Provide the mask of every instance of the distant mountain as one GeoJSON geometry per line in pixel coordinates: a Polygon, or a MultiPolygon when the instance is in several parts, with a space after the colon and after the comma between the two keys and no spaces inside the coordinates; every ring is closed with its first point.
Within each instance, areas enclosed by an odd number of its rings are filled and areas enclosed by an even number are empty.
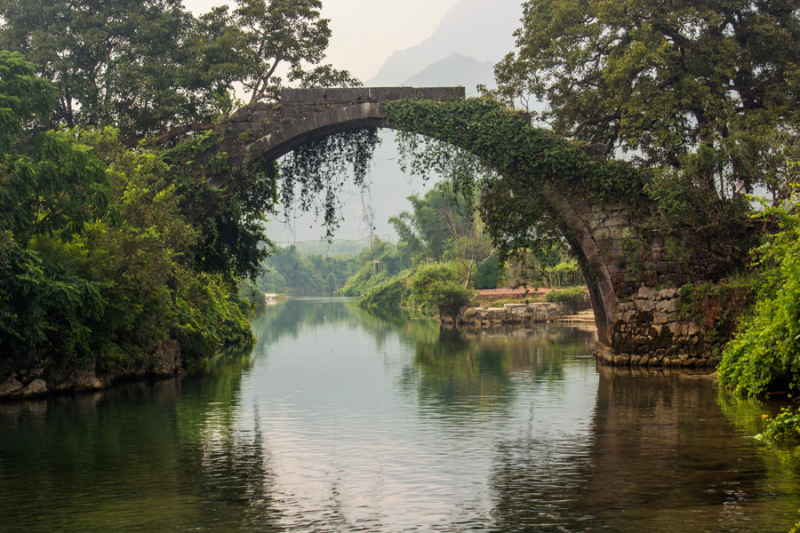
{"type": "Polygon", "coordinates": [[[445,59],[432,64],[420,72],[406,80],[403,85],[414,87],[447,87],[461,85],[465,87],[468,95],[477,95],[476,85],[483,84],[490,88],[495,88],[494,75],[494,65],[491,61],[481,62],[474,58],[455,53],[445,59]]]}
{"type": "Polygon", "coordinates": [[[448,57],[455,53],[474,58],[479,62],[497,62],[514,49],[513,33],[520,25],[522,10],[520,0],[462,0],[449,11],[433,34],[421,43],[405,50],[395,52],[387,59],[375,77],[366,82],[367,86],[390,86],[399,85],[413,77],[423,69],[448,57]]]}

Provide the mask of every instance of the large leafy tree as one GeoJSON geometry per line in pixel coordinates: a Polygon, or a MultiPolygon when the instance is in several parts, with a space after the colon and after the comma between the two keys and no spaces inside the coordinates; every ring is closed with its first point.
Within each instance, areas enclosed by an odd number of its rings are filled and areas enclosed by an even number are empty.
{"type": "Polygon", "coordinates": [[[249,93],[251,104],[264,99],[276,99],[283,83],[283,74],[291,81],[298,82],[305,86],[344,86],[358,84],[346,71],[335,70],[329,65],[322,64],[331,34],[327,19],[321,18],[320,11],[322,4],[321,0],[236,0],[237,7],[234,12],[235,24],[243,31],[244,41],[243,57],[246,61],[246,71],[242,82],[249,93]]]}
{"type": "Polygon", "coordinates": [[[0,47],[21,52],[36,66],[38,75],[53,82],[60,89],[55,118],[68,126],[111,125],[119,127],[125,137],[134,139],[167,129],[176,124],[211,117],[218,101],[226,94],[230,84],[238,75],[237,69],[213,68],[218,62],[229,63],[236,58],[219,52],[221,47],[209,46],[217,39],[223,39],[229,32],[217,11],[198,21],[184,10],[179,0],[1,0],[0,8],[3,24],[0,33],[0,47]]]}
{"type": "Polygon", "coordinates": [[[400,238],[403,247],[413,256],[422,255],[438,261],[442,259],[447,247],[448,242],[471,233],[473,218],[471,211],[463,198],[454,194],[447,184],[438,184],[435,188],[427,192],[423,197],[413,194],[407,198],[413,207],[411,212],[404,211],[389,220],[400,238]]]}
{"type": "Polygon", "coordinates": [[[495,68],[502,96],[512,99],[544,102],[547,108],[537,115],[562,135],[604,145],[609,152],[619,148],[634,152],[645,164],[675,167],[691,165],[703,185],[729,196],[736,179],[749,184],[765,183],[773,188],[786,171],[786,151],[794,148],[796,128],[800,119],[800,12],[797,3],[789,0],[673,0],[661,3],[644,0],[531,0],[524,4],[523,27],[516,32],[518,51],[509,55],[495,68]]]}
{"type": "Polygon", "coordinates": [[[53,82],[59,91],[55,120],[69,126],[116,126],[130,143],[147,136],[180,130],[207,129],[220,113],[230,111],[233,101],[231,95],[234,82],[241,82],[250,93],[250,102],[277,98],[284,77],[303,86],[357,84],[349,75],[322,63],[331,33],[326,19],[320,18],[320,0],[237,0],[235,10],[221,6],[198,18],[186,11],[179,0],[0,0],[0,49],[18,50],[35,66],[38,75],[53,82]]]}

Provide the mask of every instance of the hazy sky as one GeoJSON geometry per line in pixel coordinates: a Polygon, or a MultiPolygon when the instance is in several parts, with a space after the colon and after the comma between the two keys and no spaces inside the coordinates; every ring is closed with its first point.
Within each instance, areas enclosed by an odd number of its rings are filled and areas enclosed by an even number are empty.
{"type": "MultiPolygon", "coordinates": [[[[447,11],[456,4],[459,0],[323,0],[323,16],[329,18],[333,34],[328,51],[328,62],[340,69],[346,69],[363,81],[372,78],[386,59],[392,52],[405,49],[419,43],[432,34],[447,11]]],[[[212,6],[224,4],[224,0],[184,0],[184,4],[196,14],[207,12],[212,6]]]]}

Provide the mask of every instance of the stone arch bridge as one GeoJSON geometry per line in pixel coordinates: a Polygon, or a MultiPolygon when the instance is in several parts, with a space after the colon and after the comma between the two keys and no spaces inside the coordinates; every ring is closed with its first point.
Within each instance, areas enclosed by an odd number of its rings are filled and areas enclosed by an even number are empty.
{"type": "MultiPolygon", "coordinates": [[[[657,237],[638,249],[636,260],[637,268],[633,274],[630,246],[626,251],[626,243],[638,232],[637,222],[624,202],[600,205],[573,191],[563,190],[546,181],[536,184],[559,217],[569,244],[577,256],[587,278],[600,342],[596,355],[604,362],[620,365],[677,366],[715,366],[718,347],[706,341],[698,324],[681,320],[678,311],[678,290],[674,288],[655,290],[658,286],[677,287],[686,282],[686,274],[678,264],[667,260],[662,241],[657,237]]],[[[337,133],[362,129],[388,127],[381,102],[406,99],[451,100],[466,98],[464,88],[397,88],[283,89],[280,104],[258,104],[239,109],[224,127],[232,134],[253,140],[232,157],[235,165],[247,161],[274,160],[305,144],[337,133]]],[[[589,148],[583,150],[600,165],[604,157],[602,152],[589,148]]]]}

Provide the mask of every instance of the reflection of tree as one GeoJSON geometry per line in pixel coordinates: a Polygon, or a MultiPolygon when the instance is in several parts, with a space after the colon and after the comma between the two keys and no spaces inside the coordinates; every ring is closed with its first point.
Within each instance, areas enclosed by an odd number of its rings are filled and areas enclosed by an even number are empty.
{"type": "Polygon", "coordinates": [[[361,327],[372,335],[378,347],[382,347],[388,338],[398,336],[405,343],[412,342],[418,336],[430,336],[431,332],[438,331],[438,326],[435,322],[427,320],[412,320],[413,316],[402,310],[365,310],[358,306],[356,300],[340,299],[300,300],[292,300],[266,309],[265,313],[254,321],[253,328],[257,338],[267,345],[273,344],[286,334],[295,340],[300,337],[301,332],[312,333],[319,328],[334,325],[351,329],[361,327]]]}
{"type": "Polygon", "coordinates": [[[563,379],[564,365],[569,355],[589,354],[596,339],[594,332],[568,327],[542,325],[534,328],[518,328],[487,331],[467,331],[455,329],[443,329],[434,337],[416,338],[414,368],[405,368],[400,382],[405,390],[416,390],[423,402],[454,414],[482,408],[483,404],[495,406],[513,401],[517,383],[513,376],[523,373],[535,382],[559,383],[563,379]]]}
{"type": "Polygon", "coordinates": [[[234,428],[242,373],[247,363],[247,358],[218,359],[214,379],[162,381],[121,386],[102,393],[0,406],[0,499],[4,504],[0,531],[19,530],[23,523],[25,531],[195,531],[214,523],[224,524],[225,531],[273,531],[262,521],[277,514],[269,495],[271,474],[259,429],[241,434],[234,428]]]}
{"type": "Polygon", "coordinates": [[[798,494],[795,477],[783,475],[783,486],[776,479],[765,486],[766,470],[755,443],[732,429],[715,401],[717,392],[706,377],[678,372],[652,372],[598,367],[601,375],[592,427],[585,431],[586,439],[543,440],[534,435],[498,446],[497,461],[491,481],[496,501],[494,515],[497,531],[655,531],[694,532],[716,527],[725,531],[776,531],[787,530],[796,514],[798,494]],[[781,487],[794,497],[764,503],[764,493],[781,487]]]}

